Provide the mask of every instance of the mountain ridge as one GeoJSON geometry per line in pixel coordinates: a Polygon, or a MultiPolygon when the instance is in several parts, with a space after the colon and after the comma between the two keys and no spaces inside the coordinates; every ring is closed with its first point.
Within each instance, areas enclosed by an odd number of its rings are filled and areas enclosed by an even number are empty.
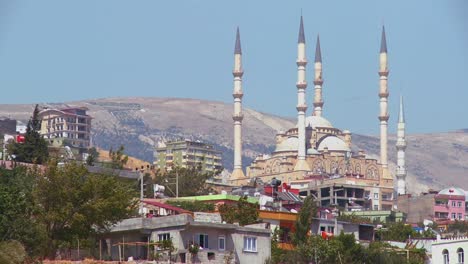
{"type": "MultiPolygon", "coordinates": [[[[158,140],[165,140],[185,138],[204,141],[210,143],[223,152],[223,165],[228,169],[232,169],[233,151],[232,104],[218,101],[189,98],[155,97],[114,97],[110,98],[100,98],[60,103],[46,103],[41,105],[50,107],[87,106],[93,119],[92,128],[92,143],[101,148],[108,149],[123,144],[129,155],[152,162],[154,146],[158,140]]],[[[450,185],[457,185],[468,190],[467,172],[468,167],[468,129],[461,129],[454,131],[435,133],[408,134],[407,162],[408,166],[408,184],[410,191],[418,192],[433,188],[440,188],[450,185]]],[[[279,116],[244,108],[243,137],[244,149],[243,164],[248,165],[256,155],[273,151],[276,131],[295,127],[295,119],[279,116]]],[[[353,149],[364,149],[369,157],[378,159],[379,147],[379,140],[378,136],[353,134],[353,149]]],[[[34,104],[1,104],[0,109],[0,116],[8,116],[26,122],[31,115],[34,104]]],[[[394,147],[396,138],[393,133],[389,137],[389,146],[390,168],[393,173],[395,167],[396,151],[394,147]]]]}

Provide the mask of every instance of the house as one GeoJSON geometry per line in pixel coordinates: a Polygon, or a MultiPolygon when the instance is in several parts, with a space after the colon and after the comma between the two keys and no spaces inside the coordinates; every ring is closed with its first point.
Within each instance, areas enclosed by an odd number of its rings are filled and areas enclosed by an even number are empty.
{"type": "Polygon", "coordinates": [[[468,237],[462,237],[442,239],[438,236],[436,241],[432,242],[431,250],[432,254],[432,263],[442,264],[457,263],[465,263],[464,258],[464,252],[468,250],[468,237]]]}
{"type": "Polygon", "coordinates": [[[373,241],[374,239],[374,226],[369,224],[354,223],[346,222],[342,221],[318,218],[313,218],[311,228],[311,233],[316,235],[320,235],[324,232],[334,236],[338,235],[342,232],[345,234],[353,234],[356,240],[373,241]]]}
{"type": "Polygon", "coordinates": [[[244,227],[232,224],[225,224],[221,222],[218,214],[211,214],[203,213],[199,216],[196,212],[194,217],[188,214],[181,214],[148,218],[136,218],[126,219],[111,228],[110,232],[102,237],[100,244],[104,243],[102,250],[113,260],[123,260],[131,256],[135,259],[147,259],[154,251],[158,251],[158,246],[153,246],[152,241],[172,240],[175,250],[171,254],[173,259],[181,263],[197,262],[202,263],[226,263],[226,259],[230,259],[230,263],[263,263],[271,256],[271,237],[270,230],[258,225],[244,227]],[[197,254],[190,254],[190,248],[195,246],[199,248],[197,254]]]}

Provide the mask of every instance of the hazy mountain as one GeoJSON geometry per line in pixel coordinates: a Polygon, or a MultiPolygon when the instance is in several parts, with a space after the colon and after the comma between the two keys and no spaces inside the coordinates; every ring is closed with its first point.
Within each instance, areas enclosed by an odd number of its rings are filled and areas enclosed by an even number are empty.
{"type": "MultiPolygon", "coordinates": [[[[154,146],[158,140],[165,140],[181,138],[197,139],[214,144],[219,150],[223,151],[224,167],[232,170],[233,153],[232,148],[233,135],[232,122],[232,105],[220,102],[191,99],[161,98],[107,98],[66,103],[42,104],[50,107],[85,106],[89,108],[89,113],[93,118],[92,136],[94,144],[104,149],[124,145],[129,155],[152,162],[154,146]]],[[[409,189],[418,192],[429,187],[438,188],[453,184],[468,189],[468,129],[453,132],[425,134],[413,134],[408,136],[407,160],[409,175],[409,189]]],[[[245,109],[243,126],[244,148],[244,165],[248,164],[258,154],[271,152],[275,141],[274,136],[277,130],[284,130],[294,125],[293,119],[280,117],[255,111],[250,109],[245,109]]],[[[377,158],[379,151],[379,141],[378,137],[353,134],[354,148],[364,149],[369,156],[377,158]]],[[[0,116],[10,117],[25,121],[30,117],[34,105],[0,105],[0,116]]],[[[390,165],[393,170],[396,155],[395,146],[395,138],[391,136],[389,146],[390,165]]]]}

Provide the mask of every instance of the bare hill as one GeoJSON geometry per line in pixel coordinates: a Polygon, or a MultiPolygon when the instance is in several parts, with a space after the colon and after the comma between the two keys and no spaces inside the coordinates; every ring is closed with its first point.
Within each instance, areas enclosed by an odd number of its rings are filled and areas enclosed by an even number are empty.
{"type": "MultiPolygon", "coordinates": [[[[232,169],[233,154],[232,149],[232,105],[220,102],[191,99],[167,98],[144,98],[111,98],[54,104],[44,104],[53,107],[78,106],[85,106],[90,109],[89,113],[93,118],[93,141],[96,146],[105,149],[123,144],[129,155],[148,161],[153,161],[153,147],[158,140],[182,138],[198,139],[214,144],[223,152],[224,166],[228,169],[232,169]]],[[[407,161],[409,168],[409,189],[418,192],[428,187],[439,188],[447,185],[456,184],[468,190],[468,130],[462,130],[454,132],[443,133],[408,135],[407,161]]],[[[246,108],[243,130],[244,142],[244,164],[248,164],[258,154],[271,152],[274,145],[274,136],[276,131],[291,128],[294,124],[292,119],[285,118],[259,112],[246,108]]],[[[377,137],[353,134],[353,141],[356,148],[364,149],[370,156],[377,157],[379,150],[379,141],[377,137]]],[[[25,121],[30,117],[33,105],[0,105],[0,116],[9,116],[25,121]]],[[[394,138],[391,138],[389,152],[391,162],[395,162],[394,138]]]]}

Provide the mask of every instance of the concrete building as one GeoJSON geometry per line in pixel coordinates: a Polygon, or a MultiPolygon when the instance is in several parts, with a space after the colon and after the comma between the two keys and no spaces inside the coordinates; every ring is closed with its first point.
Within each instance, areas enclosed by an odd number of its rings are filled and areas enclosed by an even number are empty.
{"type": "Polygon", "coordinates": [[[171,171],[174,167],[178,166],[186,168],[188,167],[202,165],[202,169],[206,171],[214,171],[222,169],[222,161],[221,152],[214,149],[212,145],[198,141],[184,140],[177,140],[179,141],[162,142],[158,143],[155,154],[156,159],[154,163],[159,169],[171,171]]]}
{"type": "Polygon", "coordinates": [[[378,179],[361,179],[359,175],[349,175],[335,175],[331,176],[321,175],[316,175],[300,180],[292,180],[290,183],[292,188],[298,188],[301,195],[313,194],[321,207],[337,206],[342,208],[346,211],[381,210],[393,210],[394,198],[394,191],[393,186],[380,185],[378,179]]]}
{"type": "Polygon", "coordinates": [[[223,224],[215,217],[207,222],[210,218],[205,215],[200,219],[194,218],[188,214],[175,215],[149,218],[138,218],[126,219],[114,226],[109,233],[102,237],[101,241],[105,243],[104,250],[113,260],[126,259],[131,256],[140,259],[148,259],[149,241],[159,241],[171,239],[176,250],[172,254],[178,263],[227,263],[226,259],[231,258],[230,263],[264,263],[271,255],[271,245],[270,230],[264,227],[252,226],[243,227],[231,224],[223,224]],[[199,252],[194,256],[190,254],[189,247],[195,244],[199,246],[199,252]],[[130,246],[125,247],[125,243],[130,246]]]}
{"type": "Polygon", "coordinates": [[[450,187],[437,192],[424,193],[418,196],[404,195],[399,196],[397,200],[397,206],[398,210],[407,214],[407,221],[410,223],[420,223],[425,219],[432,220],[438,223],[439,226],[444,226],[456,220],[467,220],[468,210],[467,204],[468,196],[463,189],[455,187],[450,187]]]}
{"type": "Polygon", "coordinates": [[[468,237],[462,237],[441,239],[439,236],[437,240],[432,242],[431,251],[431,263],[438,264],[448,264],[453,263],[460,264],[465,263],[464,258],[465,260],[464,253],[468,251],[468,237]]]}
{"type": "Polygon", "coordinates": [[[62,147],[67,146],[71,148],[78,149],[80,154],[85,153],[90,146],[91,142],[91,133],[90,135],[92,117],[88,115],[86,111],[89,110],[85,107],[75,107],[77,108],[54,109],[46,108],[39,112],[39,118],[41,121],[41,128],[40,133],[49,143],[53,147],[62,147]]]}

